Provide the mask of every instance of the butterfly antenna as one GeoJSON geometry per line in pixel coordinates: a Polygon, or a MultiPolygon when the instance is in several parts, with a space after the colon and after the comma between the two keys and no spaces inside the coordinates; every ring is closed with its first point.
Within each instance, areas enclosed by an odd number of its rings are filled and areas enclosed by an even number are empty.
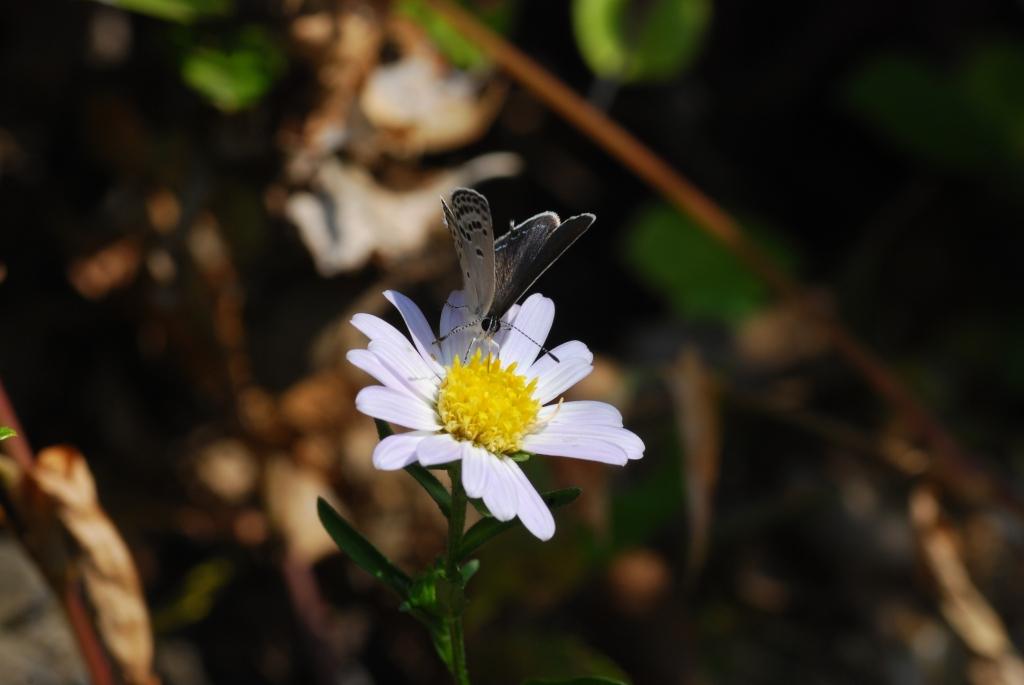
{"type": "Polygon", "coordinates": [[[560,363],[560,359],[547,348],[542,345],[513,324],[509,323],[505,323],[509,328],[517,331],[521,334],[528,340],[536,345],[540,350],[542,356],[550,356],[556,363],[560,363]]]}

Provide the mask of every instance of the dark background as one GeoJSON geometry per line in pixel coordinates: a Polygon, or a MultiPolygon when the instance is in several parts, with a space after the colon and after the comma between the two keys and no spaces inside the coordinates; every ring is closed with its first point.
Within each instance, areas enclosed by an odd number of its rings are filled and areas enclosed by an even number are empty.
{"type": "MultiPolygon", "coordinates": [[[[296,191],[280,132],[314,107],[314,69],[288,46],[288,22],[326,7],[239,2],[230,14],[185,25],[89,2],[6,2],[0,12],[0,375],[32,444],[74,443],[89,458],[103,504],[133,549],[156,623],[158,667],[167,683],[322,683],[324,653],[335,682],[445,682],[427,639],[387,594],[336,554],[307,562],[328,614],[327,629],[310,629],[289,580],[288,532],[277,525],[263,485],[231,503],[210,492],[196,466],[211,441],[237,439],[265,481],[268,460],[284,457],[314,471],[371,533],[403,506],[378,501],[404,474],[348,474],[351,463],[369,461],[368,419],[353,414],[350,397],[361,381],[338,355],[314,351],[325,331],[394,279],[435,319],[457,273],[438,217],[427,248],[323,278],[270,190],[296,191]],[[179,74],[182,46],[226,34],[243,24],[256,24],[281,45],[287,63],[261,97],[227,113],[187,85],[179,74]],[[301,453],[303,426],[274,431],[253,423],[251,404],[329,375],[332,421],[309,430],[338,454],[312,467],[301,453]],[[191,258],[187,234],[204,211],[215,217],[234,274],[213,273],[191,258]],[[115,243],[136,246],[127,275],[96,291],[77,284],[73,273],[115,243]],[[114,62],[89,58],[97,14],[122,13],[131,41],[114,62]],[[182,218],[162,233],[154,228],[145,202],[158,188],[179,198],[182,218]],[[217,327],[234,296],[245,337],[234,349],[217,327]],[[155,250],[176,264],[175,277],[161,282],[145,264],[155,250]],[[190,585],[197,569],[228,568],[221,583],[190,585]],[[245,515],[263,523],[265,535],[238,534],[245,515]],[[241,353],[252,371],[240,382],[229,364],[241,353]],[[198,593],[205,611],[175,611],[198,593]]],[[[448,167],[497,149],[521,155],[522,174],[481,184],[500,226],[543,210],[597,213],[598,223],[536,287],[557,302],[552,341],[579,338],[598,354],[600,377],[588,390],[619,405],[649,448],[643,461],[618,470],[536,466],[541,483],[583,485],[584,498],[559,515],[559,534],[547,544],[518,535],[487,550],[470,591],[470,665],[481,683],[568,670],[615,675],[637,682],[989,683],[990,663],[940,608],[947,598],[920,557],[906,502],[927,473],[908,475],[855,449],[835,431],[811,431],[794,416],[838,423],[864,440],[904,435],[904,426],[849,367],[738,264],[594,143],[512,84],[492,126],[465,145],[404,159],[330,153],[369,170],[382,184],[448,167]],[[727,388],[715,397],[720,443],[710,522],[695,523],[693,487],[702,490],[684,446],[672,370],[685,349],[698,352],[702,368],[727,388]],[[697,534],[711,540],[703,567],[691,571],[697,534]],[[776,354],[748,352],[757,325],[776,354]]],[[[1020,307],[1024,158],[1024,8],[1016,2],[716,2],[696,57],[662,81],[598,82],[577,48],[568,3],[522,2],[506,36],[578,92],[604,98],[608,113],[721,205],[876,352],[971,452],[972,464],[1018,492],[1024,445],[1019,423],[1024,387],[1024,322],[1020,307]]],[[[999,502],[940,492],[964,564],[1017,643],[1022,636],[1021,520],[999,502]]],[[[423,568],[441,548],[437,521],[417,521],[413,507],[397,519],[416,544],[388,550],[408,569],[423,568]]],[[[338,335],[339,351],[362,342],[352,332],[338,335]]]]}

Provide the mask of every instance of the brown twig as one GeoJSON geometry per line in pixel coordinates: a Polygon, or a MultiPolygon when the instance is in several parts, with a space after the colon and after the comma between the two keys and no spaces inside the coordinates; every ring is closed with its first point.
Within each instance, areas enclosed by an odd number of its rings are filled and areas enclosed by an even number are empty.
{"type": "MultiPolygon", "coordinates": [[[[112,666],[86,605],[81,585],[75,579],[65,579],[64,586],[56,589],[68,618],[70,627],[78,645],[93,685],[116,685],[112,666]]],[[[18,436],[5,441],[4,448],[18,464],[25,474],[31,474],[35,465],[35,457],[12,403],[0,378],[0,425],[5,425],[17,431],[18,436]]],[[[19,538],[31,556],[31,548],[19,534],[19,538]]],[[[9,505],[16,498],[4,497],[4,502],[9,505]]],[[[12,509],[9,514],[14,517],[19,515],[12,509]]],[[[5,487],[1,482],[0,487],[5,487]]]]}
{"type": "Polygon", "coordinates": [[[498,65],[524,87],[660,193],[678,209],[691,217],[702,230],[723,244],[779,295],[797,302],[804,314],[823,325],[834,348],[901,419],[912,436],[923,441],[935,456],[933,476],[951,491],[970,498],[980,495],[994,495],[1019,514],[1024,515],[1024,502],[996,479],[980,469],[943,425],[923,406],[897,376],[832,313],[813,305],[803,295],[804,287],[783,270],[748,238],[735,219],[630,133],[573,91],[556,77],[451,0],[425,0],[428,4],[481,49],[498,65]]]}

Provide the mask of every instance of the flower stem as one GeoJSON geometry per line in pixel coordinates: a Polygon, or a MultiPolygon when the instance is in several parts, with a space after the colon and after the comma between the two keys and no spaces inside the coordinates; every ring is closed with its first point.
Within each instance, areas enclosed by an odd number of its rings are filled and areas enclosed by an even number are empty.
{"type": "Polygon", "coordinates": [[[471,685],[466,662],[462,616],[464,583],[459,569],[458,554],[465,525],[465,517],[467,502],[467,497],[461,481],[461,463],[455,462],[448,469],[451,480],[451,510],[449,518],[449,528],[447,552],[445,563],[445,575],[453,587],[457,600],[450,602],[450,613],[447,619],[451,649],[451,658],[450,669],[457,685],[471,685]]]}

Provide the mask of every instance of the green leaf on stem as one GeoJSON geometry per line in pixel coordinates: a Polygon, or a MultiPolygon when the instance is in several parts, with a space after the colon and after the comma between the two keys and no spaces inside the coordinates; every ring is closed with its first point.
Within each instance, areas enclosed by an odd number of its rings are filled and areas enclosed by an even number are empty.
{"type": "MultiPolygon", "coordinates": [[[[492,538],[508,530],[517,525],[521,525],[517,519],[502,522],[494,518],[487,518],[478,522],[465,533],[457,555],[459,560],[464,559],[492,538]]],[[[546,493],[542,497],[543,501],[552,509],[557,509],[574,501],[582,492],[580,488],[572,487],[546,493]]]]}
{"type": "Polygon", "coordinates": [[[480,563],[478,559],[472,559],[464,564],[460,569],[460,573],[462,578],[462,583],[464,587],[479,569],[480,563]]]}
{"type": "Polygon", "coordinates": [[[318,498],[317,508],[320,521],[328,533],[341,550],[347,554],[356,564],[387,585],[404,599],[408,598],[412,582],[408,576],[390,562],[387,558],[359,533],[336,511],[322,498],[318,498]]]}
{"type": "Polygon", "coordinates": [[[8,427],[4,426],[0,426],[0,441],[17,436],[17,433],[12,429],[8,427]]]}

